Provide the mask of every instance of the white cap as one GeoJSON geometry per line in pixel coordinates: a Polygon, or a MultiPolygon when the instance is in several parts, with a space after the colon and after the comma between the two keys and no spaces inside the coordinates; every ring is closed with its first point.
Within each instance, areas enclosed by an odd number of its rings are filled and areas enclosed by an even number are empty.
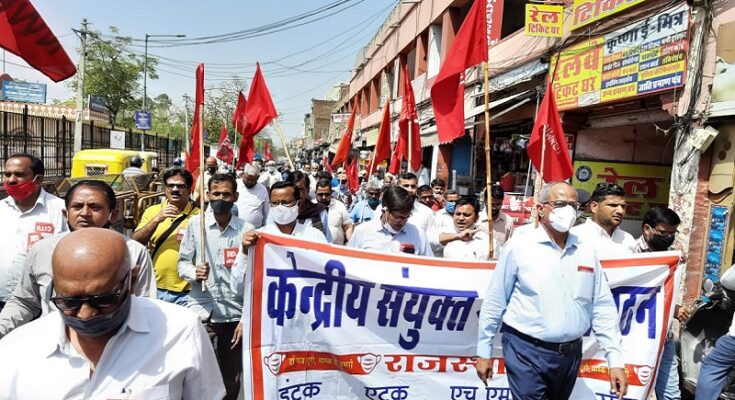
{"type": "Polygon", "coordinates": [[[246,164],[244,168],[244,172],[245,174],[250,176],[259,175],[259,168],[257,165],[251,164],[246,164]]]}

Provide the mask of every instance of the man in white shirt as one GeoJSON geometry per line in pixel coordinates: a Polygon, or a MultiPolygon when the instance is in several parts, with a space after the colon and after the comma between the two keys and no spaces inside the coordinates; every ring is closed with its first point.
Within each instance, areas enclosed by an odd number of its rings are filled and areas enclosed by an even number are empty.
{"type": "MultiPolygon", "coordinates": [[[[212,176],[216,174],[218,169],[218,160],[214,157],[211,156],[206,158],[205,163],[204,177],[205,203],[209,202],[208,201],[206,195],[208,188],[208,183],[212,176]]],[[[193,187],[194,189],[191,194],[191,198],[195,204],[199,204],[199,190],[198,190],[202,176],[199,176],[196,181],[193,187]]]]}
{"type": "MultiPolygon", "coordinates": [[[[24,265],[20,282],[9,298],[7,304],[0,314],[0,338],[16,328],[31,321],[39,316],[56,310],[50,303],[52,275],[52,255],[60,240],[67,235],[66,231],[41,240],[35,244],[29,253],[24,265]]],[[[91,180],[82,180],[73,185],[67,192],[65,199],[68,226],[71,232],[89,228],[110,228],[110,221],[116,220],[119,214],[115,193],[109,185],[103,181],[91,180]]],[[[133,294],[140,297],[155,297],[156,289],[152,262],[146,247],[134,240],[125,238],[129,253],[130,269],[135,278],[133,294]]]]}
{"type": "Polygon", "coordinates": [[[264,225],[270,207],[269,205],[268,190],[263,184],[258,183],[259,175],[259,169],[256,165],[247,164],[244,169],[243,178],[237,180],[237,191],[239,195],[238,199],[235,204],[238,211],[238,217],[258,228],[264,225]]]}
{"type": "Polygon", "coordinates": [[[417,197],[418,184],[418,180],[415,174],[411,173],[404,173],[399,178],[398,185],[408,191],[414,201],[414,205],[408,222],[416,226],[423,234],[427,235],[431,234],[430,229],[433,223],[434,212],[428,207],[420,203],[417,197]]]}
{"type": "Polygon", "coordinates": [[[258,179],[258,183],[260,183],[268,189],[276,182],[281,181],[282,177],[281,173],[276,170],[276,163],[272,160],[266,161],[266,170],[261,173],[258,179]]]}
{"type": "Polygon", "coordinates": [[[622,338],[618,324],[619,318],[614,300],[594,250],[569,231],[574,224],[578,205],[574,189],[564,181],[545,185],[540,194],[539,215],[540,226],[523,237],[512,239],[502,252],[488,290],[483,300],[479,321],[476,369],[479,377],[486,385],[493,374],[493,340],[502,322],[503,328],[502,346],[506,372],[513,399],[568,399],[575,385],[582,357],[582,338],[591,328],[607,359],[611,393],[621,400],[627,391],[627,380],[621,346],[622,338]]]}
{"type": "Polygon", "coordinates": [[[424,233],[410,222],[410,216],[414,206],[414,201],[409,192],[398,186],[391,186],[384,191],[382,201],[382,212],[380,217],[356,226],[347,246],[380,252],[401,252],[431,257],[435,256],[424,233]]]}
{"type": "Polygon", "coordinates": [[[54,296],[52,300],[60,312],[51,313],[14,331],[0,341],[0,354],[12,361],[0,363],[0,399],[57,399],[80,398],[100,399],[133,398],[150,399],[159,398],[220,400],[225,392],[215,356],[205,331],[194,314],[182,307],[153,299],[139,298],[131,294],[135,279],[130,271],[128,251],[123,236],[109,229],[89,228],[70,233],[59,242],[52,259],[54,296]]]}
{"type": "MultiPolygon", "coordinates": [[[[513,232],[514,227],[512,218],[502,211],[501,212],[505,193],[501,186],[496,184],[491,187],[491,210],[493,221],[493,239],[496,250],[504,245],[510,238],[513,232]]],[[[485,232],[489,232],[489,226],[487,212],[484,208],[479,212],[479,220],[478,224],[479,228],[485,232]]],[[[485,193],[485,202],[488,202],[486,190],[485,193]]]]}
{"type": "Polygon", "coordinates": [[[636,248],[636,239],[630,234],[619,228],[625,215],[626,202],[624,189],[618,185],[605,182],[601,182],[596,187],[591,196],[589,205],[592,216],[583,224],[575,226],[571,231],[583,241],[590,243],[600,256],[613,256],[634,253],[636,248]]]}
{"type": "Polygon", "coordinates": [[[68,230],[64,213],[64,201],[48,193],[41,187],[45,172],[43,162],[36,157],[28,154],[16,154],[9,157],[5,163],[3,174],[3,186],[9,196],[0,201],[0,311],[4,306],[6,301],[19,283],[27,255],[34,243],[44,238],[68,230]]]}
{"type": "MultiPolygon", "coordinates": [[[[469,261],[484,261],[489,259],[489,235],[479,229],[477,225],[478,215],[478,206],[476,202],[465,199],[460,199],[457,203],[453,218],[454,223],[452,229],[447,229],[438,232],[439,241],[443,248],[443,258],[450,259],[469,261]]],[[[499,246],[496,243],[496,250],[499,246]]]]}
{"type": "Polygon", "coordinates": [[[322,232],[308,224],[300,223],[297,219],[299,211],[298,204],[300,198],[303,194],[298,189],[294,183],[289,181],[279,181],[272,186],[270,192],[271,217],[272,221],[259,229],[246,232],[243,237],[241,251],[238,255],[231,272],[230,281],[231,289],[241,299],[244,292],[244,280],[248,262],[247,256],[249,248],[257,242],[261,232],[272,234],[288,235],[293,237],[318,243],[328,243],[326,238],[322,232]]]}
{"type": "Polygon", "coordinates": [[[444,193],[444,206],[440,211],[435,212],[433,220],[433,229],[443,230],[444,229],[452,229],[454,225],[454,221],[453,217],[457,202],[460,200],[460,196],[456,190],[450,189],[444,193]]]}
{"type": "Polygon", "coordinates": [[[351,238],[353,230],[353,224],[346,206],[339,200],[332,198],[331,182],[326,179],[322,179],[317,182],[316,191],[317,202],[328,208],[328,222],[333,244],[344,245],[345,241],[351,238]]]}

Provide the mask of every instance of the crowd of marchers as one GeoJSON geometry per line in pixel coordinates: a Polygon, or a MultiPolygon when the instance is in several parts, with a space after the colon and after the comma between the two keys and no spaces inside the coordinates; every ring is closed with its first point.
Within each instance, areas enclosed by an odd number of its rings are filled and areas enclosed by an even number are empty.
{"type": "MultiPolygon", "coordinates": [[[[493,376],[491,356],[493,337],[501,330],[506,372],[514,399],[570,398],[581,360],[581,337],[592,328],[608,360],[612,392],[622,397],[627,389],[617,311],[598,259],[634,253],[669,250],[674,244],[680,217],[669,208],[652,208],[642,220],[642,234],[637,239],[621,229],[626,207],[624,190],[618,185],[601,182],[591,194],[561,181],[545,185],[538,196],[537,221],[514,228],[514,220],[501,211],[505,193],[499,184],[477,196],[462,196],[440,179],[429,180],[427,171],[388,173],[380,170],[370,176],[361,171],[359,190],[350,191],[346,171],[326,172],[319,163],[307,163],[294,171],[273,161],[247,163],[242,170],[232,171],[212,157],[205,160],[203,200],[195,189],[199,185],[190,172],[176,165],[160,173],[165,199],[145,210],[133,234],[128,238],[110,229],[120,212],[114,190],[102,180],[80,180],[60,199],[43,190],[44,164],[28,153],[9,156],[3,168],[3,184],[8,196],[0,202],[0,353],[7,361],[0,364],[0,399],[136,398],[236,399],[242,387],[242,315],[244,284],[251,252],[262,233],[292,236],[304,240],[382,252],[404,253],[464,261],[486,261],[493,252],[498,258],[494,276],[483,302],[478,330],[477,373],[484,382],[493,376]]],[[[733,353],[731,336],[715,349],[717,357],[706,358],[698,386],[713,393],[724,383],[733,353]]],[[[658,399],[681,398],[673,338],[669,335],[663,350],[655,391],[658,399]]],[[[684,323],[688,316],[687,308],[676,306],[675,317],[684,323]]]]}

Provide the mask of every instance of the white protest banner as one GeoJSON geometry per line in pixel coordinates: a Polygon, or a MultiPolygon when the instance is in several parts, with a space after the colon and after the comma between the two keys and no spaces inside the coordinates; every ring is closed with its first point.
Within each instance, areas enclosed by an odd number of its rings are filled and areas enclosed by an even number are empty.
{"type": "MultiPolygon", "coordinates": [[[[288,237],[263,234],[257,243],[246,283],[243,318],[244,369],[245,397],[257,400],[348,399],[394,400],[413,399],[510,399],[499,338],[495,341],[493,353],[496,374],[486,388],[478,378],[474,368],[479,310],[494,269],[494,263],[479,263],[375,253],[302,241],[288,237]]],[[[678,255],[672,251],[602,261],[603,266],[621,317],[620,323],[629,389],[625,399],[646,400],[654,385],[659,358],[673,312],[672,298],[678,255]]],[[[583,359],[571,399],[612,399],[605,358],[592,334],[584,336],[583,359]]]]}

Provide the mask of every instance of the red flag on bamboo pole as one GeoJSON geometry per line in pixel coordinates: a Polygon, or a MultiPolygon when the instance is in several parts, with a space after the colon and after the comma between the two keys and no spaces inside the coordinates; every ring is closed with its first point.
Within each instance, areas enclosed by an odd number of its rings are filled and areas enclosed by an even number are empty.
{"type": "Polygon", "coordinates": [[[239,91],[237,105],[234,113],[233,114],[232,122],[238,132],[242,135],[246,128],[247,124],[247,120],[245,116],[245,107],[247,103],[246,99],[243,93],[239,91]]]}
{"type": "Polygon", "coordinates": [[[22,58],[30,65],[57,83],[72,76],[77,72],[75,66],[58,40],[29,0],[0,1],[0,47],[22,58]]]}
{"type": "Polygon", "coordinates": [[[540,106],[527,148],[527,152],[536,170],[540,172],[544,182],[552,182],[565,180],[573,176],[573,169],[560,117],[557,108],[554,93],[550,81],[547,86],[545,95],[540,106]],[[543,147],[544,136],[546,143],[543,147]],[[542,151],[544,154],[542,163],[542,151]]]}
{"type": "Polygon", "coordinates": [[[251,82],[247,103],[244,108],[244,114],[247,125],[247,129],[242,135],[255,135],[268,125],[277,115],[271,96],[258,63],[256,66],[255,74],[251,82]]]}
{"type": "Polygon", "coordinates": [[[431,98],[440,142],[448,142],[464,135],[464,96],[465,86],[463,80],[463,76],[466,69],[487,60],[488,56],[487,13],[487,0],[475,0],[468,14],[449,49],[444,62],[434,83],[431,88],[431,98]]]}
{"type": "Polygon", "coordinates": [[[411,160],[410,168],[414,171],[419,171],[421,166],[421,145],[420,132],[416,107],[415,98],[408,72],[408,66],[404,64],[403,81],[404,88],[401,111],[399,119],[399,129],[400,133],[396,149],[399,160],[411,160]]]}
{"type": "Polygon", "coordinates": [[[204,64],[199,64],[196,70],[196,81],[195,104],[194,114],[191,132],[191,140],[190,153],[187,158],[186,163],[186,169],[193,174],[198,168],[201,162],[199,149],[203,144],[203,139],[201,136],[201,131],[200,126],[203,122],[201,119],[201,113],[204,101],[204,64]]]}
{"type": "Polygon", "coordinates": [[[232,144],[229,138],[225,124],[223,121],[223,126],[221,132],[218,145],[217,158],[223,161],[228,164],[231,164],[234,158],[234,152],[232,144]]]}
{"type": "Polygon", "coordinates": [[[346,172],[348,180],[348,188],[354,196],[356,194],[359,188],[359,181],[358,172],[359,166],[358,157],[353,157],[352,162],[346,164],[346,172]]]}
{"type": "Polygon", "coordinates": [[[391,137],[391,121],[390,100],[387,100],[384,107],[382,120],[380,126],[372,160],[368,166],[367,177],[371,176],[374,172],[378,163],[391,158],[391,145],[390,141],[391,137]]]}
{"type": "Polygon", "coordinates": [[[356,111],[357,107],[353,107],[353,109],[349,117],[346,130],[341,139],[339,143],[338,148],[331,164],[331,167],[333,170],[346,161],[348,157],[350,150],[352,146],[352,135],[354,127],[356,111]]]}
{"type": "Polygon", "coordinates": [[[269,161],[273,159],[269,143],[266,141],[264,145],[264,155],[265,161],[269,161]]]}

